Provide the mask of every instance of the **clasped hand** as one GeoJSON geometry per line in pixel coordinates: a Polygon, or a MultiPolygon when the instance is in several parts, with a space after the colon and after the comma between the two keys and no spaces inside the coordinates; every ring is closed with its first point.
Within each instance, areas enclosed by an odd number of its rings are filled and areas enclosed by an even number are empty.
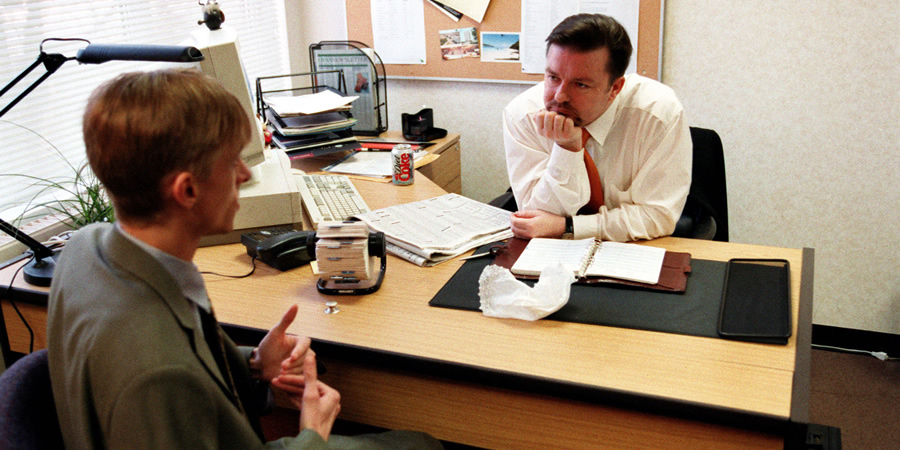
{"type": "Polygon", "coordinates": [[[575,125],[572,119],[553,111],[541,110],[533,115],[533,120],[539,134],[544,137],[554,141],[559,147],[573,152],[577,152],[581,150],[582,128],[575,125]]]}
{"type": "Polygon", "coordinates": [[[293,305],[285,314],[277,325],[271,329],[261,341],[250,364],[256,378],[269,382],[282,375],[301,375],[303,367],[305,354],[310,351],[310,342],[309,338],[289,334],[285,332],[295,318],[298,310],[297,305],[293,305]]]}
{"type": "Polygon", "coordinates": [[[334,422],[340,411],[340,395],[336,390],[318,380],[316,359],[308,338],[287,334],[286,330],[296,317],[298,307],[294,304],[285,314],[277,325],[270,330],[260,343],[255,355],[251,360],[251,368],[259,378],[269,382],[286,393],[291,402],[301,411],[300,422],[300,429],[313,429],[327,441],[334,422]]]}
{"type": "Polygon", "coordinates": [[[529,239],[542,237],[553,238],[559,238],[565,231],[565,218],[542,210],[524,210],[515,212],[510,219],[512,233],[517,237],[524,239],[529,239]]]}

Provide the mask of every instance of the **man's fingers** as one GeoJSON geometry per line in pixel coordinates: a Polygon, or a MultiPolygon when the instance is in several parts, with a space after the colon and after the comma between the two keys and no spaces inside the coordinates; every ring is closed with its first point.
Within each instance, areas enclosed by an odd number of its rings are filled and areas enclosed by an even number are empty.
{"type": "Polygon", "coordinates": [[[580,130],[575,125],[574,120],[561,114],[550,111],[541,111],[534,114],[533,119],[539,134],[558,143],[568,142],[580,139],[580,130]]]}
{"type": "MultiPolygon", "coordinates": [[[[556,115],[553,119],[553,130],[557,135],[562,136],[566,134],[566,130],[567,120],[571,124],[572,120],[560,115],[556,115]]],[[[568,127],[571,128],[571,125],[568,127]]]]}
{"type": "Polygon", "coordinates": [[[315,353],[309,352],[306,356],[303,367],[303,375],[307,384],[317,382],[318,378],[317,370],[317,366],[314,354],[315,353]]]}
{"type": "Polygon", "coordinates": [[[283,333],[284,333],[296,317],[298,309],[298,305],[294,304],[288,310],[284,315],[279,322],[272,330],[278,330],[283,333]]]}
{"type": "Polygon", "coordinates": [[[340,408],[340,395],[338,391],[322,382],[318,382],[319,392],[322,403],[329,409],[335,409],[334,415],[337,416],[340,408]]]}
{"type": "Polygon", "coordinates": [[[289,394],[302,395],[306,385],[304,376],[288,375],[282,375],[275,378],[271,381],[271,385],[289,394]]]}
{"type": "Polygon", "coordinates": [[[305,337],[295,337],[294,345],[289,356],[283,360],[281,364],[282,372],[288,372],[298,368],[304,364],[305,355],[310,354],[316,355],[310,347],[311,342],[309,338],[305,337]]]}

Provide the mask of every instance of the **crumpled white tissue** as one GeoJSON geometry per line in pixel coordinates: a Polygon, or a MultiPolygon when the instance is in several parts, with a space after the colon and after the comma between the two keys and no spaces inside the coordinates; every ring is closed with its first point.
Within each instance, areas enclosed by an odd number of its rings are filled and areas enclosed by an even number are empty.
{"type": "Polygon", "coordinates": [[[541,319],[562,308],[569,300],[571,284],[576,280],[571,270],[567,270],[560,264],[554,264],[543,269],[540,278],[533,288],[515,278],[508,269],[494,265],[488,265],[483,271],[479,279],[480,308],[486,317],[511,318],[533,321],[541,319]]]}

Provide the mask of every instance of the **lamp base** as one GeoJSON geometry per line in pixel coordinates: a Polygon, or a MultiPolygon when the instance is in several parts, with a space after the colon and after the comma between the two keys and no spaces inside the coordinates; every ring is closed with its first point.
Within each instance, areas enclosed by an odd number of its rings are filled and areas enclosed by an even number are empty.
{"type": "Polygon", "coordinates": [[[60,252],[56,251],[51,257],[40,259],[34,259],[23,267],[24,280],[28,283],[36,286],[45,287],[49,287],[51,283],[53,275],[60,252]]]}

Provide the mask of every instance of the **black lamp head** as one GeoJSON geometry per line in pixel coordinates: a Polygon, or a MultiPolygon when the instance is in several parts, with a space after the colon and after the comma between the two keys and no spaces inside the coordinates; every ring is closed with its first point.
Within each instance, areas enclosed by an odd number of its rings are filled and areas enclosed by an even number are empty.
{"type": "Polygon", "coordinates": [[[187,46],[149,45],[115,44],[90,44],[86,47],[78,51],[75,59],[80,63],[91,64],[98,64],[114,60],[135,61],[178,62],[199,62],[205,58],[198,48],[187,46]]]}

